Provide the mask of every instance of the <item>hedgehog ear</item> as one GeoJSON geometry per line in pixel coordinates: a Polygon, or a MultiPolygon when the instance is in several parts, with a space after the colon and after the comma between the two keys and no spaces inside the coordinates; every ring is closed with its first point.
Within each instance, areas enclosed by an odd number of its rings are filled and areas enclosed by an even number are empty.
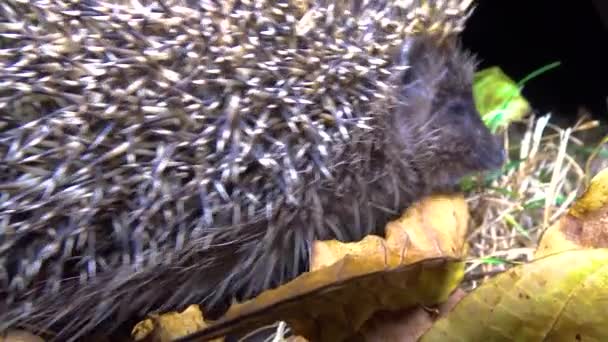
{"type": "Polygon", "coordinates": [[[417,38],[411,37],[406,39],[400,48],[397,58],[397,65],[402,68],[398,78],[397,83],[400,87],[405,88],[413,85],[419,77],[419,72],[420,68],[417,65],[421,63],[419,54],[420,46],[420,42],[417,38]]]}
{"type": "Polygon", "coordinates": [[[426,37],[420,36],[408,37],[402,45],[399,53],[398,62],[400,66],[406,67],[395,76],[399,78],[395,81],[398,88],[400,112],[399,116],[412,119],[412,116],[423,117],[430,114],[432,102],[436,89],[436,79],[435,75],[439,75],[442,66],[441,57],[437,55],[437,48],[426,37]]]}
{"type": "Polygon", "coordinates": [[[417,36],[407,37],[401,46],[399,53],[399,59],[398,61],[399,65],[413,67],[416,63],[420,63],[423,58],[422,53],[425,49],[424,47],[427,43],[423,37],[417,36]]]}
{"type": "Polygon", "coordinates": [[[400,85],[407,86],[415,81],[421,81],[428,82],[429,87],[435,80],[436,76],[440,74],[444,64],[444,59],[441,48],[430,38],[426,36],[414,36],[406,39],[401,46],[398,59],[398,66],[406,67],[400,76],[400,85]]]}

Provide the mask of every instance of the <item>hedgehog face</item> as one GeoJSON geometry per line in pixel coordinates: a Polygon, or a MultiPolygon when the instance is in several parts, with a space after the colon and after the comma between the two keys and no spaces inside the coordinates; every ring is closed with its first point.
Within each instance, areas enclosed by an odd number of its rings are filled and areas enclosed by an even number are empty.
{"type": "Polygon", "coordinates": [[[429,171],[426,175],[429,179],[426,184],[436,187],[432,190],[442,190],[446,187],[450,187],[456,184],[460,178],[474,172],[489,170],[498,168],[503,164],[505,157],[501,142],[497,137],[492,135],[483,123],[473,103],[472,95],[464,93],[455,95],[436,98],[437,103],[433,105],[427,132],[421,132],[417,155],[428,157],[416,159],[420,169],[429,171]]]}
{"type": "Polygon", "coordinates": [[[406,44],[405,61],[410,67],[401,77],[402,86],[399,108],[396,112],[396,125],[399,129],[398,138],[411,155],[413,166],[422,173],[422,185],[428,192],[450,190],[462,177],[474,172],[499,168],[504,163],[505,153],[500,140],[489,131],[482,121],[474,103],[472,91],[472,80],[476,64],[474,58],[462,50],[457,43],[449,43],[439,46],[426,39],[416,39],[406,44]]]}

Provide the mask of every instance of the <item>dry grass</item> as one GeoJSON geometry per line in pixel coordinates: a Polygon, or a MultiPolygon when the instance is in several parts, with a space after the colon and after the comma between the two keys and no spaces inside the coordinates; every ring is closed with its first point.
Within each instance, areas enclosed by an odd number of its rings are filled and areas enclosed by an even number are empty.
{"type": "Polygon", "coordinates": [[[561,217],[572,203],[586,188],[590,179],[599,168],[606,166],[606,159],[599,153],[601,146],[597,145],[602,139],[597,139],[602,129],[597,121],[591,121],[584,117],[571,127],[562,128],[550,123],[548,114],[539,118],[531,117],[521,124],[514,124],[504,133],[505,145],[509,152],[510,158],[503,172],[489,179],[475,191],[470,191],[468,197],[472,218],[472,229],[468,239],[470,247],[470,258],[466,271],[463,287],[468,290],[475,288],[485,279],[510,267],[515,264],[530,261],[543,231],[561,217]],[[589,147],[599,146],[589,151],[589,147]]]}

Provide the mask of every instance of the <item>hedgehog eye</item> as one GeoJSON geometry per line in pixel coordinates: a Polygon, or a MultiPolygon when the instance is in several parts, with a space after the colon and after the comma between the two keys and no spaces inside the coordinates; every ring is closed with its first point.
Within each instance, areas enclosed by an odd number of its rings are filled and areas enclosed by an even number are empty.
{"type": "Polygon", "coordinates": [[[466,108],[463,104],[458,101],[458,102],[451,103],[448,108],[448,113],[450,113],[450,115],[454,115],[463,116],[466,112],[466,108]]]}
{"type": "Polygon", "coordinates": [[[402,72],[401,79],[401,84],[406,86],[411,84],[415,82],[416,80],[416,78],[412,69],[411,68],[402,72]]]}

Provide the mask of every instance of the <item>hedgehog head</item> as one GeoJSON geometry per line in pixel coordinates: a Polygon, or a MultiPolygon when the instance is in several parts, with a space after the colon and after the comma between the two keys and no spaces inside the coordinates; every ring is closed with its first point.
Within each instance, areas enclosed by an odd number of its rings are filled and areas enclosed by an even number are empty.
{"type": "Polygon", "coordinates": [[[474,102],[472,88],[472,81],[476,64],[475,57],[463,49],[456,38],[439,41],[431,36],[419,37],[415,36],[406,41],[401,51],[400,64],[409,66],[398,77],[398,102],[392,123],[396,129],[398,144],[410,154],[409,158],[400,157],[422,172],[423,184],[427,192],[451,190],[462,177],[475,172],[500,168],[505,159],[505,152],[499,138],[493,135],[484,124],[474,102]]]}

